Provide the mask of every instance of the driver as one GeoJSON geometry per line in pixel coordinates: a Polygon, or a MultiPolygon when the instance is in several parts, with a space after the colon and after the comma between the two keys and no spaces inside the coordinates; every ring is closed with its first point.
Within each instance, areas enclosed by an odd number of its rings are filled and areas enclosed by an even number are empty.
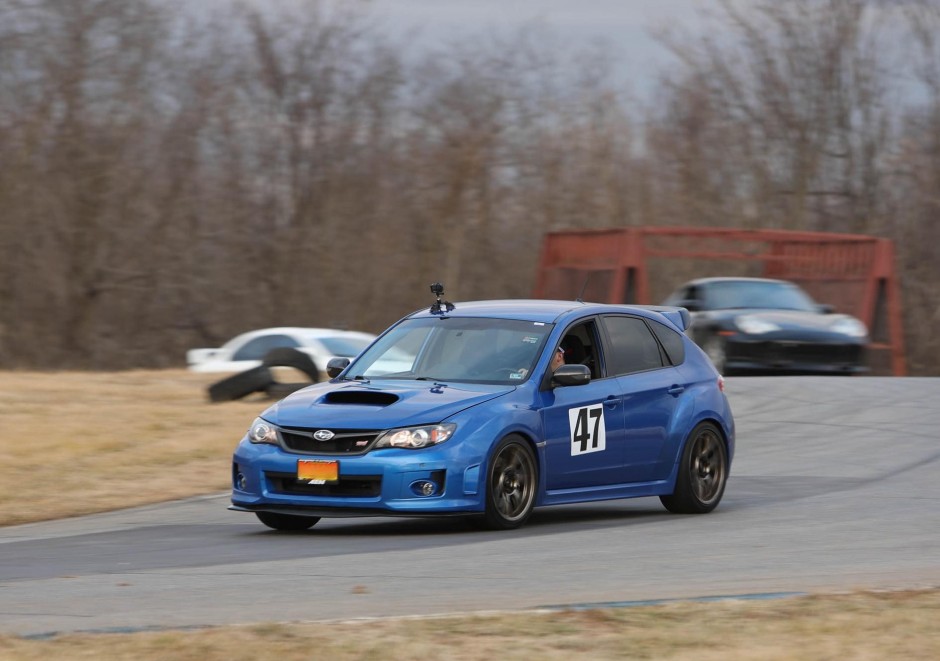
{"type": "Polygon", "coordinates": [[[553,373],[560,366],[565,364],[565,349],[559,345],[556,349],[550,363],[550,368],[553,373]]]}

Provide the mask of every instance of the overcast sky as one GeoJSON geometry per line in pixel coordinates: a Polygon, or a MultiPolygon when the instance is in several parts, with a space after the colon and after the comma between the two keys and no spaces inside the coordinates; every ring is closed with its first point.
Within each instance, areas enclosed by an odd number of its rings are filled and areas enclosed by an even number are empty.
{"type": "MultiPolygon", "coordinates": [[[[492,34],[512,36],[524,28],[534,28],[572,53],[584,52],[593,47],[603,47],[613,58],[613,73],[633,91],[643,95],[654,78],[651,73],[673,62],[672,57],[652,34],[653,29],[665,26],[681,26],[697,36],[703,28],[700,12],[713,4],[705,0],[357,0],[365,6],[370,22],[392,38],[408,37],[406,43],[417,49],[443,47],[467,37],[492,34]]],[[[189,9],[230,9],[239,1],[264,8],[271,6],[271,0],[182,0],[189,9]]],[[[279,4],[302,8],[313,0],[278,0],[279,4]]],[[[346,5],[353,0],[320,0],[325,6],[346,5]]]]}
{"type": "Polygon", "coordinates": [[[664,25],[696,25],[697,8],[702,6],[701,0],[370,0],[371,12],[393,34],[416,30],[416,43],[438,44],[470,34],[488,33],[510,34],[528,25],[547,30],[556,38],[578,51],[602,43],[617,59],[617,71],[627,73],[642,88],[643,73],[668,61],[670,56],[650,34],[651,28],[664,25]]]}

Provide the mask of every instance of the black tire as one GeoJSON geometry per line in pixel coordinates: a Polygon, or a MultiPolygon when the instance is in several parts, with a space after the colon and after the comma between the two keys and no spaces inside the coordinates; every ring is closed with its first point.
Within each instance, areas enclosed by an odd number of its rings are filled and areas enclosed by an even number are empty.
{"type": "Polygon", "coordinates": [[[255,512],[258,519],[265,525],[270,528],[281,531],[301,531],[309,529],[319,521],[320,517],[294,515],[269,512],[255,512]]]}
{"type": "Polygon", "coordinates": [[[262,365],[230,376],[209,386],[207,391],[211,402],[222,402],[240,399],[252,393],[263,390],[274,381],[271,373],[268,367],[262,365]]]}
{"type": "Polygon", "coordinates": [[[285,347],[271,349],[264,357],[262,361],[263,365],[269,367],[289,367],[298,370],[304,374],[310,379],[311,383],[317,383],[320,379],[320,373],[313,359],[308,355],[296,349],[285,347]]]}
{"type": "Polygon", "coordinates": [[[484,520],[487,527],[502,530],[518,528],[524,524],[531,514],[534,506],[538,482],[538,471],[535,456],[529,444],[519,435],[509,435],[500,441],[493,452],[486,475],[484,520]]]}
{"type": "Polygon", "coordinates": [[[265,393],[269,398],[279,400],[296,391],[311,385],[310,383],[284,383],[276,382],[269,385],[265,388],[265,393]]]}
{"type": "Polygon", "coordinates": [[[661,502],[669,512],[695,514],[711,512],[718,505],[725,489],[729,470],[727,452],[722,434],[714,424],[704,421],[695,427],[685,443],[674,492],[668,496],[660,496],[661,502]]]}

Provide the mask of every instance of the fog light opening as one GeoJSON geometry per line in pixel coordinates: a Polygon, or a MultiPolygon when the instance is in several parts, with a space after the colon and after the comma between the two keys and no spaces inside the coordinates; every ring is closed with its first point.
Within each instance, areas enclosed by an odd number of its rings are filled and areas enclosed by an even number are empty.
{"type": "Polygon", "coordinates": [[[239,472],[235,478],[235,485],[236,489],[243,491],[247,491],[247,480],[244,474],[239,472]]]}
{"type": "Polygon", "coordinates": [[[411,484],[412,491],[418,496],[425,497],[433,496],[437,491],[437,486],[434,482],[427,480],[419,480],[411,484]]]}

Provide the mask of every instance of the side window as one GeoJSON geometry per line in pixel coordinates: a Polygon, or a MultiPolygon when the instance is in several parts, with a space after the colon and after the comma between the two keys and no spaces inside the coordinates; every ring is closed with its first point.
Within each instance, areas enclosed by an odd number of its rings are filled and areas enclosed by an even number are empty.
{"type": "Polygon", "coordinates": [[[274,348],[283,347],[296,348],[300,344],[290,337],[285,335],[269,335],[252,339],[234,353],[233,360],[262,360],[266,353],[274,348]]]}
{"type": "Polygon", "coordinates": [[[595,324],[593,320],[568,328],[560,343],[565,353],[564,358],[566,364],[581,364],[589,367],[592,379],[600,378],[599,363],[597,356],[598,345],[595,324]]]}
{"type": "Polygon", "coordinates": [[[714,283],[708,285],[704,285],[700,287],[699,297],[701,301],[703,309],[712,310],[725,308],[727,304],[723,299],[727,299],[727,295],[722,291],[720,287],[716,287],[714,283]]]}
{"type": "Polygon", "coordinates": [[[658,343],[642,319],[628,316],[604,316],[604,325],[610,338],[611,350],[607,357],[608,375],[617,376],[662,367],[663,363],[658,343]]]}
{"type": "Polygon", "coordinates": [[[665,350],[667,357],[672,365],[678,365],[684,362],[685,356],[685,348],[681,334],[658,322],[650,321],[649,325],[665,350]]]}

